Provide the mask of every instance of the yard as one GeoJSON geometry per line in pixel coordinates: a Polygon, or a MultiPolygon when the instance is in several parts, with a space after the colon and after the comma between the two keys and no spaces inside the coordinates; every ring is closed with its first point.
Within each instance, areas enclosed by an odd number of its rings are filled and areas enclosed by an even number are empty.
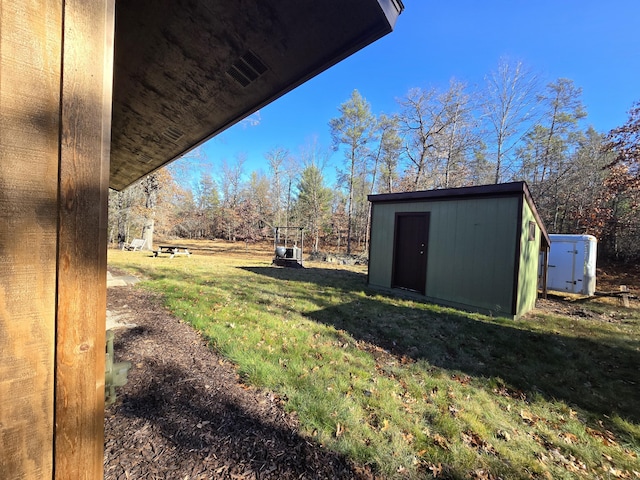
{"type": "MultiPolygon", "coordinates": [[[[147,252],[109,251],[109,269],[133,274],[144,280],[136,286],[109,289],[109,308],[139,326],[117,333],[116,356],[134,363],[129,384],[119,390],[117,403],[107,409],[105,478],[257,478],[640,478],[640,384],[640,307],[635,299],[627,309],[610,297],[590,299],[550,297],[524,318],[516,321],[479,315],[377,293],[366,286],[366,268],[307,262],[305,270],[271,267],[271,248],[213,242],[191,242],[192,257],[154,258],[147,252]]],[[[637,276],[624,277],[603,272],[598,290],[611,290],[624,281],[637,294],[637,276]]]]}

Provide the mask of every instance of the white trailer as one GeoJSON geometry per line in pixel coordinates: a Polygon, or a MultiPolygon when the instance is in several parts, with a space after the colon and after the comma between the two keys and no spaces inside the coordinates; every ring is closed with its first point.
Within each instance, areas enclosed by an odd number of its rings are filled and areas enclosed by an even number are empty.
{"type": "Polygon", "coordinates": [[[550,290],[594,296],[596,284],[596,265],[597,243],[596,237],[588,235],[549,234],[551,242],[548,260],[547,287],[550,290]]]}

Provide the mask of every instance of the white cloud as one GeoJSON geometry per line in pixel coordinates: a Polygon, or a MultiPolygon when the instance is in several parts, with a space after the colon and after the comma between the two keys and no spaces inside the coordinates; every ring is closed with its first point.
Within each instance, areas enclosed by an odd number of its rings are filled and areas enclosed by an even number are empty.
{"type": "Polygon", "coordinates": [[[240,123],[243,127],[243,128],[252,127],[258,126],[261,122],[261,120],[260,109],[242,120],[240,123]]]}

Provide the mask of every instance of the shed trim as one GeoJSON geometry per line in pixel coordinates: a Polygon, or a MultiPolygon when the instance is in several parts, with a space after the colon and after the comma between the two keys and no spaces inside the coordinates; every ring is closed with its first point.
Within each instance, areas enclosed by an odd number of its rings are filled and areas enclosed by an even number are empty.
{"type": "MultiPolygon", "coordinates": [[[[525,234],[521,230],[520,235],[516,236],[515,254],[514,259],[514,265],[512,285],[511,314],[513,315],[517,315],[517,310],[519,291],[518,287],[519,283],[518,281],[521,265],[520,259],[522,254],[522,236],[525,234]]],[[[523,220],[523,197],[521,194],[518,198],[518,203],[517,224],[520,230],[522,228],[523,220]]]]}

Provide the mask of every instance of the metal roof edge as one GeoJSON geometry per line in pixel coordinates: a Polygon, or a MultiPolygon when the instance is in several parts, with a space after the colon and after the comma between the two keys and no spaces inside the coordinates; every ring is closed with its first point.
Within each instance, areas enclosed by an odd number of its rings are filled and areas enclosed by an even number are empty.
{"type": "Polygon", "coordinates": [[[490,195],[504,195],[524,193],[525,182],[515,182],[452,188],[392,193],[368,195],[368,200],[373,203],[406,201],[409,200],[416,200],[449,199],[465,197],[478,197],[490,195]]]}

